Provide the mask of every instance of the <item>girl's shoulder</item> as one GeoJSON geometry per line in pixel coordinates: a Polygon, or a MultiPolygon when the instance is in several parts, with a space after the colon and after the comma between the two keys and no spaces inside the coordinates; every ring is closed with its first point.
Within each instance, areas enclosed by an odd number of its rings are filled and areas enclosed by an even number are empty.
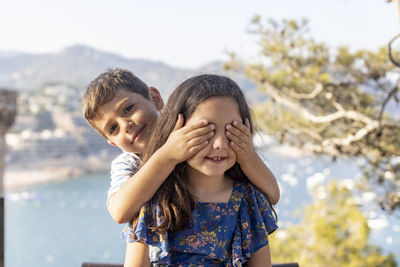
{"type": "Polygon", "coordinates": [[[239,181],[235,181],[233,193],[243,197],[244,200],[250,200],[254,198],[261,200],[262,202],[266,201],[268,202],[267,198],[266,197],[260,190],[250,183],[249,182],[239,181]]]}
{"type": "Polygon", "coordinates": [[[235,231],[232,242],[232,253],[231,253],[233,262],[241,262],[243,263],[250,259],[251,255],[259,249],[269,244],[268,236],[278,228],[275,218],[267,199],[256,187],[249,183],[241,182],[235,182],[234,192],[235,196],[232,198],[238,201],[237,203],[239,208],[235,231]]]}
{"type": "Polygon", "coordinates": [[[235,185],[232,198],[237,201],[240,206],[239,212],[241,215],[240,217],[246,218],[246,220],[250,220],[256,224],[259,223],[264,225],[268,233],[272,233],[274,231],[278,228],[274,214],[274,213],[266,196],[258,189],[250,183],[240,182],[236,182],[235,185]]]}

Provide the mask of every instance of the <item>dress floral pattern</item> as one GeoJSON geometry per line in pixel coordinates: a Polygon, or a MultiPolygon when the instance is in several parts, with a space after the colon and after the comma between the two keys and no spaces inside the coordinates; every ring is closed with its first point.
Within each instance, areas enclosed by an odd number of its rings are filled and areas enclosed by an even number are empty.
{"type": "Polygon", "coordinates": [[[150,260],[154,266],[222,266],[226,267],[241,266],[250,258],[251,254],[268,244],[268,235],[277,229],[276,220],[265,196],[250,184],[235,182],[232,194],[228,203],[197,203],[192,215],[192,220],[186,228],[180,231],[172,233],[157,234],[146,227],[156,220],[159,224],[161,218],[152,216],[149,214],[159,214],[159,212],[149,212],[149,206],[145,205],[141,210],[134,238],[133,230],[130,226],[123,232],[122,237],[128,242],[144,242],[150,246],[150,260]]]}

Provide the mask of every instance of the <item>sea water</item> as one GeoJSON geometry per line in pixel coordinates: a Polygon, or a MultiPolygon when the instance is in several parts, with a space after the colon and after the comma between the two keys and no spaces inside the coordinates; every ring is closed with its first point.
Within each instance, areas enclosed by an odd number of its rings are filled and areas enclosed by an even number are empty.
{"type": "MultiPolygon", "coordinates": [[[[36,267],[53,266],[62,267],[81,266],[82,262],[98,262],[123,263],[125,244],[119,237],[123,226],[116,223],[112,220],[106,208],[106,192],[109,186],[109,174],[87,175],[62,181],[26,187],[6,193],[5,210],[5,262],[7,267],[32,266],[36,267]]],[[[266,158],[267,163],[278,179],[281,190],[281,198],[277,208],[279,219],[279,226],[283,228],[297,222],[298,218],[293,216],[293,212],[302,208],[312,201],[307,189],[315,183],[325,182],[329,178],[355,180],[360,171],[354,161],[340,160],[333,163],[327,158],[292,158],[269,154],[266,158]]],[[[370,239],[372,243],[381,246],[385,252],[397,252],[397,262],[400,263],[400,218],[379,211],[369,216],[369,223],[372,228],[370,239]]]]}

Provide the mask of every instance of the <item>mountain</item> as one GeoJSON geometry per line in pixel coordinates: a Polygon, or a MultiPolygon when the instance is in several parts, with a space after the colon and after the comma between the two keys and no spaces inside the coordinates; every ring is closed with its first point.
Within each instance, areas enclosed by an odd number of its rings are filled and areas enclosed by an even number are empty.
{"type": "Polygon", "coordinates": [[[59,83],[73,85],[79,87],[86,87],[90,81],[102,72],[109,68],[119,67],[128,69],[132,71],[147,83],[152,86],[167,88],[174,86],[186,76],[189,71],[168,66],[164,63],[138,59],[128,59],[116,54],[101,51],[85,46],[79,45],[75,45],[56,53],[40,54],[32,54],[13,52],[0,52],[0,87],[21,90],[27,90],[37,88],[46,84],[59,83]]]}
{"type": "MultiPolygon", "coordinates": [[[[5,88],[24,91],[39,88],[49,84],[65,84],[79,88],[84,88],[98,75],[107,69],[118,67],[130,70],[147,83],[147,85],[156,87],[160,90],[163,96],[169,95],[176,86],[185,79],[191,76],[203,73],[213,73],[227,75],[223,68],[223,63],[218,61],[212,62],[196,69],[186,69],[176,68],[160,62],[142,59],[133,59],[124,57],[117,54],[102,51],[83,45],[76,45],[66,48],[59,52],[42,54],[34,54],[4,51],[0,51],[0,88],[5,88]]],[[[255,86],[242,74],[237,74],[232,77],[241,86],[244,91],[250,91],[254,92],[255,86]]]]}

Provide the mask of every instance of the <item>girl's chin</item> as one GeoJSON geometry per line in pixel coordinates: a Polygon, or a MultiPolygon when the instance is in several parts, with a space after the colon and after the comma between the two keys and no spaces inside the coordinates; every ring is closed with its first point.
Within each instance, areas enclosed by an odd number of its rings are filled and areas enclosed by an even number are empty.
{"type": "Polygon", "coordinates": [[[223,178],[225,175],[225,171],[227,170],[205,170],[203,171],[199,171],[199,175],[200,174],[203,176],[208,177],[219,178],[223,178]]]}

